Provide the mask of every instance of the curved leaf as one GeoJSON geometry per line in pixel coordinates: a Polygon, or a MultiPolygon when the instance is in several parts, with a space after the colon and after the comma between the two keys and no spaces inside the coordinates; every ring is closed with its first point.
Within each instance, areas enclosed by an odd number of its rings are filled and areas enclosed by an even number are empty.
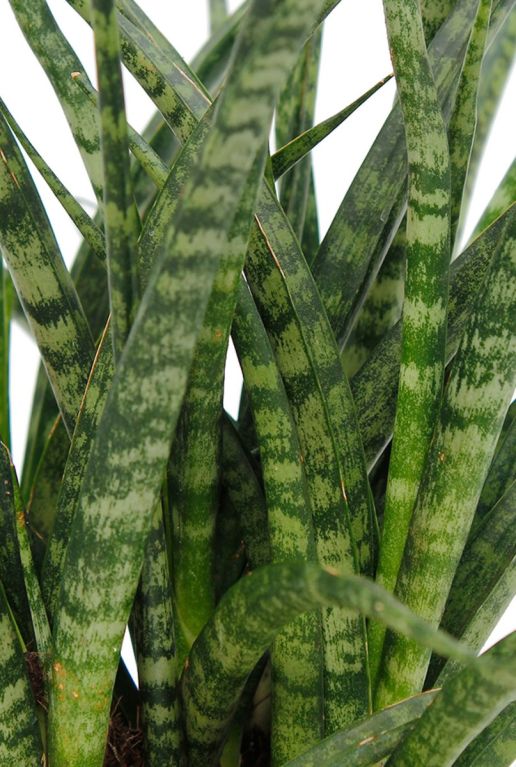
{"type": "Polygon", "coordinates": [[[440,693],[423,714],[417,725],[391,756],[386,764],[390,767],[450,767],[468,744],[512,701],[516,699],[516,632],[500,642],[469,668],[452,677],[443,687],[440,693]]]}
{"type": "Polygon", "coordinates": [[[121,643],[141,564],[144,542],[149,530],[198,335],[220,258],[229,248],[245,252],[256,190],[246,182],[268,133],[275,98],[320,8],[307,1],[286,0],[266,14],[261,0],[252,7],[240,39],[239,50],[216,110],[210,110],[205,119],[208,125],[213,120],[206,139],[185,180],[181,202],[153,271],[115,376],[86,469],[66,555],[59,609],[54,628],[55,659],[49,718],[50,760],[94,766],[102,759],[111,692],[121,643]],[[243,129],[247,140],[240,141],[243,129]],[[92,702],[90,691],[97,690],[92,702]],[[272,59],[275,67],[265,65],[272,59]]]}
{"type": "Polygon", "coordinates": [[[208,767],[215,764],[232,714],[249,672],[281,628],[304,612],[323,606],[337,605],[348,610],[377,618],[395,630],[403,632],[445,654],[451,654],[470,665],[474,657],[454,640],[428,626],[379,586],[365,578],[357,576],[341,576],[312,564],[290,563],[262,568],[241,579],[222,599],[214,615],[193,647],[182,680],[188,750],[191,767],[208,767]]]}
{"type": "Polygon", "coordinates": [[[436,691],[432,690],[410,698],[398,704],[389,707],[355,724],[347,730],[338,732],[323,741],[311,750],[288,763],[285,767],[339,767],[344,764],[348,767],[364,767],[375,764],[383,757],[388,756],[414,725],[417,720],[436,696],[436,691]]]}

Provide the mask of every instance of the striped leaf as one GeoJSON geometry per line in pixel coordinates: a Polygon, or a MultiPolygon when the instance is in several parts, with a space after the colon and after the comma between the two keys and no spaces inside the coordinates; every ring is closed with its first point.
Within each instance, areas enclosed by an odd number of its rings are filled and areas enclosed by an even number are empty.
{"type": "Polygon", "coordinates": [[[486,43],[492,4],[491,0],[479,0],[477,12],[469,41],[465,59],[459,82],[454,109],[449,128],[451,180],[451,242],[454,243],[461,210],[462,197],[477,119],[477,97],[480,72],[486,43]]]}
{"type": "Polygon", "coordinates": [[[29,767],[41,767],[43,754],[35,708],[19,633],[6,597],[4,589],[0,582],[0,762],[7,767],[18,767],[23,764],[29,767]]]}
{"type": "Polygon", "coordinates": [[[154,513],[150,535],[147,541],[140,583],[136,598],[136,630],[135,641],[138,672],[138,686],[141,696],[142,720],[146,750],[146,763],[151,767],[159,767],[165,764],[174,767],[180,764],[181,740],[181,730],[179,704],[176,683],[179,677],[175,647],[175,636],[170,575],[164,530],[162,508],[159,502],[154,513]]]}
{"type": "MultiPolygon", "coordinates": [[[[308,489],[300,457],[301,450],[285,390],[266,332],[246,283],[241,280],[239,292],[239,305],[233,326],[233,338],[250,398],[260,454],[267,506],[268,528],[273,562],[278,563],[298,560],[317,561],[316,546],[308,489]]],[[[299,618],[276,637],[271,651],[272,671],[272,764],[281,764],[318,742],[323,733],[323,659],[320,615],[312,614],[299,618]]]]}
{"type": "Polygon", "coordinates": [[[400,318],[403,304],[406,251],[406,228],[402,223],[393,241],[362,307],[350,336],[344,347],[342,354],[343,365],[347,375],[351,378],[361,367],[384,336],[396,323],[400,318]]]}
{"type": "MultiPolygon", "coordinates": [[[[501,13],[496,16],[495,4],[493,4],[493,11],[490,23],[490,33],[486,53],[481,72],[481,79],[479,85],[477,109],[478,113],[475,134],[468,166],[468,171],[463,194],[463,207],[467,210],[470,204],[481,161],[492,125],[513,64],[514,50],[516,43],[516,13],[512,3],[506,4],[500,3],[498,9],[501,13]]],[[[463,234],[459,231],[457,239],[463,234]]]]}
{"type": "Polygon", "coordinates": [[[250,670],[281,628],[300,614],[324,605],[339,605],[349,611],[359,611],[366,615],[374,615],[396,630],[407,634],[443,653],[453,655],[470,665],[473,657],[444,634],[429,627],[384,590],[367,579],[355,576],[341,576],[312,564],[290,563],[261,568],[238,582],[222,599],[212,619],[205,628],[193,648],[183,674],[182,683],[186,720],[186,732],[190,767],[208,767],[216,763],[231,716],[250,670]]]}
{"type": "MultiPolygon", "coordinates": [[[[352,397],[340,363],[334,337],[328,324],[312,277],[288,222],[274,195],[268,187],[264,187],[257,209],[258,219],[267,223],[267,230],[258,228],[253,231],[246,266],[247,279],[270,338],[296,423],[312,505],[319,563],[334,567],[344,573],[371,573],[373,565],[372,512],[364,459],[352,397]]],[[[325,722],[328,734],[367,712],[368,698],[364,636],[361,621],[330,610],[323,614],[325,649],[325,722]]]]}
{"type": "MultiPolygon", "coordinates": [[[[401,337],[401,327],[399,322],[377,346],[372,355],[352,379],[351,386],[355,401],[366,458],[370,467],[376,461],[391,437],[394,422],[396,390],[399,370],[401,337]]],[[[451,282],[448,309],[447,354],[448,360],[455,354],[475,297],[485,282],[493,255],[499,242],[504,236],[504,227],[508,220],[515,212],[511,209],[481,235],[452,263],[450,271],[451,282]]]]}
{"type": "Polygon", "coordinates": [[[516,664],[515,660],[516,634],[515,632],[493,648],[473,665],[451,678],[443,687],[440,693],[423,714],[417,725],[391,756],[387,763],[388,767],[450,767],[468,744],[512,701],[516,700],[516,664]]]}
{"type": "Polygon", "coordinates": [[[40,573],[43,561],[51,534],[54,526],[57,508],[57,502],[62,478],[69,451],[70,441],[62,420],[59,415],[53,424],[42,452],[30,491],[27,506],[27,520],[32,552],[38,573],[40,573]]]}
{"type": "Polygon", "coordinates": [[[205,117],[208,124],[214,119],[199,155],[184,182],[181,203],[154,268],[114,379],[86,469],[65,559],[59,609],[54,628],[55,658],[50,710],[50,760],[95,766],[102,758],[112,687],[122,638],[141,565],[143,551],[186,385],[195,345],[221,255],[230,250],[245,252],[256,190],[246,183],[269,130],[274,100],[320,8],[287,0],[265,15],[262,1],[253,6],[241,35],[238,53],[216,109],[205,117]],[[86,643],[77,642],[78,637],[89,637],[86,643]],[[245,127],[245,144],[240,140],[245,127]],[[92,702],[90,691],[97,690],[92,702]]]}
{"type": "Polygon", "coordinates": [[[96,118],[83,94],[76,89],[71,78],[71,73],[81,72],[83,77],[88,79],[81,63],[58,26],[45,0],[31,0],[29,4],[23,0],[9,0],[19,25],[27,41],[52,84],[69,125],[87,171],[98,201],[102,204],[103,195],[102,186],[102,171],[99,135],[96,118]]]}
{"type": "Polygon", "coordinates": [[[499,185],[476,226],[473,236],[483,231],[493,221],[509,208],[516,198],[516,158],[509,167],[504,177],[499,185]]]}
{"type": "Polygon", "coordinates": [[[46,608],[51,620],[55,619],[66,550],[74,517],[76,511],[85,470],[93,447],[93,441],[108,395],[108,390],[113,378],[112,346],[107,328],[99,346],[82,402],[55,505],[55,521],[51,529],[41,574],[42,589],[46,608]]]}
{"type": "MultiPolygon", "coordinates": [[[[34,646],[30,649],[37,653],[43,674],[43,685],[46,693],[48,690],[48,678],[51,650],[51,635],[32,556],[26,524],[26,519],[15,470],[6,447],[0,444],[2,468],[2,484],[10,486],[11,500],[11,512],[16,533],[16,541],[23,580],[16,585],[18,591],[25,591],[30,612],[31,626],[34,636],[34,646]],[[6,471],[9,471],[10,477],[6,476],[6,471]]],[[[9,492],[4,489],[5,496],[9,492]]]]}
{"type": "Polygon", "coordinates": [[[93,348],[84,314],[69,274],[66,269],[49,223],[25,163],[4,118],[0,114],[0,144],[2,151],[0,166],[0,245],[32,332],[38,345],[67,430],[72,432],[93,354],[93,348]]]}
{"type": "Polygon", "coordinates": [[[99,228],[77,201],[61,182],[27,138],[2,100],[0,98],[0,109],[18,141],[65,210],[83,237],[92,249],[97,257],[104,261],[105,251],[102,233],[99,228]]]}
{"type": "Polygon", "coordinates": [[[421,0],[420,5],[423,24],[427,43],[432,39],[450,14],[455,4],[455,0],[421,0]]]}
{"type": "MultiPolygon", "coordinates": [[[[322,30],[317,30],[306,43],[278,101],[275,119],[276,146],[283,146],[313,126],[315,107],[315,99],[321,47],[322,30]]],[[[312,177],[312,161],[310,155],[298,163],[280,182],[280,201],[300,242],[302,242],[310,188],[312,177]]]]}
{"type": "Polygon", "coordinates": [[[97,75],[99,86],[99,107],[104,186],[104,219],[111,320],[111,335],[115,362],[119,358],[129,332],[136,309],[138,292],[138,279],[135,258],[135,249],[139,225],[130,179],[127,130],[120,58],[119,38],[114,6],[114,0],[92,0],[91,22],[94,33],[97,75]]]}
{"type": "MultiPolygon", "coordinates": [[[[510,563],[475,614],[461,636],[461,640],[475,651],[480,652],[513,599],[516,592],[516,557],[510,563]]],[[[441,685],[460,669],[460,664],[449,659],[445,664],[437,679],[437,683],[441,685]]]]}
{"type": "MultiPolygon", "coordinates": [[[[349,188],[319,249],[313,267],[314,275],[331,324],[339,342],[343,344],[351,331],[357,311],[399,225],[404,210],[402,194],[406,177],[406,151],[402,133],[400,106],[395,106],[349,188]]],[[[448,115],[447,99],[460,72],[461,51],[467,39],[476,8],[476,0],[468,0],[458,5],[437,34],[429,48],[429,58],[434,74],[441,104],[445,104],[448,115]]]]}
{"type": "Polygon", "coordinates": [[[495,718],[493,722],[476,737],[455,763],[455,767],[479,767],[483,765],[491,767],[505,767],[512,764],[516,755],[516,703],[511,703],[495,718]]]}
{"type": "Polygon", "coordinates": [[[12,288],[9,276],[0,256],[0,439],[9,449],[10,445],[10,418],[9,395],[9,356],[10,326],[12,302],[12,296],[11,292],[12,288]]]}
{"type": "MultiPolygon", "coordinates": [[[[417,1],[383,0],[389,42],[405,126],[409,176],[406,239],[406,272],[402,324],[401,361],[393,439],[389,468],[380,552],[376,580],[390,591],[394,590],[411,518],[440,401],[444,377],[448,288],[448,269],[450,258],[450,164],[446,131],[426,51],[420,8],[417,1]]],[[[383,642],[383,631],[371,629],[370,650],[373,681],[378,673],[383,642]]]]}
{"type": "Polygon", "coordinates": [[[513,401],[508,409],[498,441],[492,462],[481,493],[471,533],[483,522],[484,518],[501,498],[514,480],[514,458],[516,447],[516,401],[513,401]]]}
{"type": "MultiPolygon", "coordinates": [[[[497,248],[485,287],[480,293],[462,338],[447,387],[413,517],[396,589],[398,597],[431,623],[438,624],[468,533],[514,387],[516,356],[516,340],[511,336],[515,306],[516,208],[507,222],[507,236],[497,248]]],[[[423,682],[429,659],[428,654],[399,638],[391,637],[387,643],[382,676],[377,701],[380,706],[416,691],[423,682]]]]}
{"type": "Polygon", "coordinates": [[[351,104],[320,123],[305,130],[289,140],[271,156],[274,178],[277,179],[292,168],[301,160],[316,146],[329,135],[385,84],[391,80],[391,74],[380,81],[351,104]]]}
{"type": "Polygon", "coordinates": [[[306,753],[288,763],[285,767],[339,767],[344,764],[356,767],[367,767],[375,764],[390,753],[407,734],[421,715],[435,698],[436,692],[430,691],[408,699],[373,715],[354,725],[347,730],[337,732],[306,753]]]}
{"type": "Polygon", "coordinates": [[[249,564],[253,569],[260,566],[270,563],[271,559],[269,536],[267,526],[267,511],[263,489],[238,434],[236,429],[226,416],[222,425],[222,486],[239,517],[243,539],[249,564]]]}
{"type": "Polygon", "coordinates": [[[249,7],[249,0],[246,0],[230,15],[219,29],[216,34],[212,35],[192,60],[191,68],[205,86],[208,92],[215,94],[225,75],[241,21],[249,7]]]}
{"type": "Polygon", "coordinates": [[[25,581],[18,537],[18,526],[16,514],[14,489],[10,456],[5,446],[0,443],[0,528],[2,544],[0,548],[0,582],[6,585],[1,587],[5,598],[11,606],[9,610],[12,614],[12,618],[17,626],[17,632],[24,642],[30,649],[34,649],[35,642],[34,629],[31,616],[30,605],[25,586],[25,581]]]}
{"type": "MultiPolygon", "coordinates": [[[[173,62],[174,66],[170,68],[170,60],[127,16],[118,15],[122,59],[124,64],[135,77],[153,100],[174,133],[182,143],[186,140],[209,105],[209,101],[203,89],[197,85],[195,76],[191,79],[185,72],[186,66],[178,54],[173,62]]],[[[88,5],[81,0],[67,0],[81,15],[85,21],[90,22],[88,5]]]]}

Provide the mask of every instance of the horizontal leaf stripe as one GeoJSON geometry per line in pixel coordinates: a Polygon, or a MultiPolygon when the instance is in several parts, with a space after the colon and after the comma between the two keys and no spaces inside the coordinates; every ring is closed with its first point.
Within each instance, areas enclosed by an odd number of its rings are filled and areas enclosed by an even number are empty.
{"type": "Polygon", "coordinates": [[[516,696],[516,671],[514,650],[516,646],[516,634],[513,633],[494,647],[469,668],[454,676],[445,684],[440,693],[423,714],[417,725],[391,756],[387,763],[388,767],[450,767],[464,749],[516,696]]]}
{"type": "Polygon", "coordinates": [[[7,767],[17,767],[22,764],[28,767],[40,767],[43,756],[43,751],[38,730],[38,721],[36,717],[35,705],[30,686],[25,661],[16,628],[3,586],[0,581],[0,762],[7,767]]]}
{"type": "Polygon", "coordinates": [[[85,72],[80,61],[59,28],[45,0],[35,0],[29,5],[21,0],[9,0],[19,26],[50,81],[59,99],[87,171],[98,201],[102,205],[102,171],[100,149],[100,141],[96,118],[84,96],[74,88],[70,73],[79,71],[87,79],[85,72]]]}
{"type": "Polygon", "coordinates": [[[135,206],[129,168],[128,140],[121,67],[119,37],[114,5],[114,0],[91,0],[91,19],[94,36],[99,99],[98,104],[101,138],[102,161],[104,184],[104,222],[111,320],[111,337],[114,353],[114,361],[118,359],[129,332],[136,309],[138,297],[138,277],[134,251],[139,229],[138,213],[135,206]]]}
{"type": "MultiPolygon", "coordinates": [[[[239,287],[238,307],[233,324],[233,337],[251,404],[260,453],[267,506],[268,527],[273,562],[296,560],[316,561],[316,546],[310,506],[310,498],[300,457],[301,451],[294,422],[283,383],[264,327],[246,283],[242,280],[239,287]]],[[[302,752],[318,741],[323,733],[323,651],[320,615],[313,614],[299,618],[276,637],[271,651],[272,673],[272,729],[271,738],[272,764],[280,764],[302,752]]]]}
{"type": "MultiPolygon", "coordinates": [[[[319,562],[344,572],[370,572],[372,561],[369,495],[361,443],[355,421],[354,408],[335,345],[335,341],[327,322],[311,275],[294,236],[271,191],[265,186],[257,210],[259,221],[267,222],[266,233],[261,227],[253,231],[246,266],[247,278],[272,343],[296,423],[312,505],[319,562]],[[296,285],[296,301],[292,293],[296,285]]],[[[347,619],[344,615],[328,611],[322,614],[325,640],[325,721],[328,733],[367,712],[367,683],[364,639],[360,619],[347,619]]]]}
{"type": "Polygon", "coordinates": [[[456,767],[481,767],[481,765],[489,765],[489,767],[504,767],[512,762],[516,753],[516,703],[512,702],[500,713],[487,728],[482,731],[455,762],[456,767]]]}
{"type": "Polygon", "coordinates": [[[0,244],[32,332],[38,345],[67,429],[72,431],[92,357],[93,347],[82,308],[71,280],[21,154],[2,116],[0,116],[0,142],[3,152],[0,164],[0,244]],[[44,226],[38,226],[43,220],[44,226]]]}
{"type": "Polygon", "coordinates": [[[378,618],[396,630],[404,632],[446,654],[451,654],[470,664],[474,657],[463,651],[460,645],[443,634],[429,627],[384,590],[366,578],[355,576],[344,576],[323,570],[315,564],[289,563],[262,568],[242,579],[223,597],[213,617],[195,644],[183,674],[182,684],[186,718],[186,730],[190,767],[207,767],[216,763],[228,722],[249,671],[279,630],[297,615],[324,605],[336,605],[378,618]]]}
{"type": "MultiPolygon", "coordinates": [[[[351,380],[351,387],[356,406],[368,467],[373,465],[389,440],[393,429],[401,343],[401,324],[397,323],[378,345],[368,360],[351,380]]],[[[452,358],[456,351],[476,294],[485,282],[492,257],[498,243],[503,237],[504,227],[513,212],[512,208],[504,214],[481,235],[450,265],[450,291],[448,309],[447,358],[452,358]]]]}
{"type": "Polygon", "coordinates": [[[105,252],[102,233],[95,223],[61,182],[34,147],[23,132],[6,106],[0,98],[0,108],[11,129],[25,151],[50,188],[82,235],[95,253],[98,258],[105,259],[105,252]]]}
{"type": "MultiPolygon", "coordinates": [[[[485,288],[480,292],[465,330],[446,390],[413,517],[395,592],[409,607],[414,607],[426,619],[437,624],[440,620],[453,577],[465,544],[482,487],[513,390],[516,360],[516,344],[512,334],[512,320],[515,310],[515,264],[516,208],[507,219],[507,235],[500,243],[495,253],[485,288]]],[[[428,654],[399,637],[388,637],[378,704],[382,705],[418,688],[424,680],[429,659],[428,654]]]]}
{"type": "Polygon", "coordinates": [[[477,120],[477,98],[481,67],[484,56],[492,4],[491,0],[479,0],[476,16],[474,21],[458,86],[454,109],[449,128],[451,179],[451,242],[454,243],[461,209],[462,197],[477,120]]]}
{"type": "Polygon", "coordinates": [[[215,114],[215,121],[182,195],[180,211],[153,272],[111,389],[86,470],[66,558],[58,617],[54,629],[55,656],[54,681],[61,679],[65,689],[50,696],[50,752],[53,759],[94,765],[101,757],[111,691],[121,641],[137,579],[143,547],[168,456],[173,428],[179,411],[196,340],[220,257],[230,246],[245,251],[255,190],[246,188],[247,177],[268,133],[276,89],[281,85],[318,10],[308,0],[302,5],[285,0],[272,15],[265,14],[263,3],[253,6],[234,64],[215,114]],[[92,686],[98,689],[94,712],[87,699],[92,686]],[[244,125],[246,129],[245,151],[237,141],[244,125]],[[87,645],[78,645],[72,637],[88,636],[87,645]],[[138,514],[127,514],[128,503],[137,504],[138,514]],[[94,561],[83,558],[88,549],[95,551],[94,561]],[[138,444],[138,450],[126,450],[129,444],[138,444]],[[95,582],[94,592],[86,585],[95,582]],[[275,67],[264,66],[274,60],[275,67]],[[213,205],[214,198],[224,203],[213,205]]]}
{"type": "MultiPolygon", "coordinates": [[[[384,9],[389,43],[404,123],[408,163],[408,204],[406,220],[406,270],[403,308],[400,373],[380,549],[376,580],[390,591],[394,590],[414,505],[440,401],[444,377],[448,289],[448,270],[450,258],[450,162],[446,130],[426,49],[419,1],[384,0],[384,9]]],[[[377,676],[381,659],[384,632],[373,627],[369,636],[373,681],[377,676]]]]}
{"type": "Polygon", "coordinates": [[[285,767],[338,767],[343,764],[364,765],[372,765],[382,758],[390,754],[436,696],[436,691],[432,690],[413,697],[364,719],[347,730],[337,732],[306,753],[288,763],[285,767]]]}

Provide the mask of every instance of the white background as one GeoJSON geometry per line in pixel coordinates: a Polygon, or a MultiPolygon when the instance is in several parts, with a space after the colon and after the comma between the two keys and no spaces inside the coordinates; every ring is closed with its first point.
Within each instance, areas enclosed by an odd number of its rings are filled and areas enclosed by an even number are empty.
{"type": "MultiPolygon", "coordinates": [[[[92,190],[54,93],[18,28],[7,0],[0,0],[0,94],[34,145],[72,193],[83,202],[94,204],[92,190]]],[[[343,1],[331,15],[325,26],[316,113],[316,123],[343,108],[391,71],[383,17],[381,0],[343,1]]],[[[321,232],[325,232],[345,192],[388,112],[393,99],[394,83],[389,83],[363,106],[313,152],[321,232]]],[[[514,67],[483,163],[465,235],[471,230],[513,158],[516,93],[516,71],[514,67]]],[[[190,60],[206,39],[208,28],[206,0],[140,0],[140,5],[169,38],[186,60],[190,60]]],[[[32,340],[15,325],[12,334],[11,398],[13,415],[12,433],[14,462],[21,469],[38,355],[32,340]]],[[[48,4],[91,77],[95,81],[93,45],[90,30],[64,0],[49,0],[48,4]]],[[[75,228],[36,173],[36,179],[67,263],[71,263],[80,239],[75,228]]],[[[127,110],[130,122],[138,131],[143,128],[153,111],[150,100],[128,74],[125,79],[127,110]]],[[[230,413],[235,411],[240,383],[239,370],[231,353],[225,404],[230,413]]],[[[516,627],[516,604],[514,600],[490,641],[494,641],[516,627]]],[[[229,1],[231,11],[241,3],[229,1]]]]}

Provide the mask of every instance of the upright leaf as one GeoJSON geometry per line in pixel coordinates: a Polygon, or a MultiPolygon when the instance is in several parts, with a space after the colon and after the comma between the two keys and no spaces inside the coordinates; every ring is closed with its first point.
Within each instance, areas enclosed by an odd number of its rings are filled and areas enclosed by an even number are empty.
{"type": "Polygon", "coordinates": [[[38,345],[67,429],[72,432],[93,355],[93,346],[84,314],[72,281],[63,261],[49,223],[25,163],[4,118],[0,114],[0,145],[2,150],[0,165],[0,245],[32,332],[38,345]]]}
{"type": "MultiPolygon", "coordinates": [[[[276,142],[278,147],[284,146],[295,137],[312,127],[315,109],[316,87],[320,56],[322,32],[318,29],[305,45],[301,54],[279,99],[276,115],[276,142]]],[[[280,181],[280,201],[300,242],[302,241],[312,176],[312,164],[311,157],[307,156],[297,166],[280,181]]]]}
{"type": "MultiPolygon", "coordinates": [[[[273,563],[297,560],[316,561],[316,545],[308,489],[300,457],[301,451],[293,418],[280,374],[264,327],[246,283],[242,280],[239,291],[239,308],[233,324],[233,337],[251,404],[260,453],[267,505],[268,528],[273,563]]],[[[272,673],[272,723],[271,744],[273,764],[280,764],[302,752],[318,741],[323,733],[323,659],[320,615],[312,614],[299,618],[276,637],[271,651],[272,673]]]]}
{"type": "Polygon", "coordinates": [[[342,576],[313,564],[290,563],[265,567],[240,580],[222,599],[212,619],[207,625],[194,646],[182,679],[188,753],[191,767],[208,767],[216,763],[229,722],[248,674],[260,656],[283,626],[302,613],[322,606],[337,605],[347,610],[377,617],[395,630],[405,633],[437,651],[460,658],[469,666],[474,658],[457,643],[442,633],[430,628],[383,589],[364,577],[342,576]]]}
{"type": "MultiPolygon", "coordinates": [[[[364,458],[353,401],[339,358],[334,337],[328,323],[312,276],[284,213],[273,192],[265,184],[257,209],[259,225],[252,233],[246,267],[247,279],[271,341],[296,424],[311,500],[319,563],[346,573],[372,573],[373,563],[372,510],[364,458]]],[[[325,726],[329,733],[368,712],[368,687],[364,626],[360,619],[335,610],[328,610],[323,613],[325,652],[325,726]]]]}
{"type": "Polygon", "coordinates": [[[257,189],[246,182],[268,134],[275,97],[322,6],[285,0],[279,4],[256,2],[247,18],[233,66],[216,108],[208,113],[206,122],[214,121],[193,165],[188,169],[179,206],[150,279],[113,382],[86,469],[66,555],[59,609],[54,628],[54,675],[49,714],[49,742],[50,760],[94,766],[102,759],[112,688],[121,642],[141,566],[144,542],[149,530],[198,335],[220,258],[230,248],[244,253],[257,189]]]}
{"type": "MultiPolygon", "coordinates": [[[[394,590],[409,526],[440,401],[444,376],[448,290],[448,269],[450,258],[450,169],[447,135],[426,50],[419,5],[417,1],[383,0],[388,36],[404,120],[409,172],[405,287],[402,320],[401,364],[393,439],[389,468],[377,581],[390,590],[394,590]]],[[[383,637],[373,629],[371,635],[372,676],[374,680],[379,667],[383,637]]]]}
{"type": "MultiPolygon", "coordinates": [[[[516,340],[511,332],[516,308],[516,208],[507,222],[507,236],[497,249],[485,288],[480,292],[460,345],[447,386],[412,520],[404,556],[395,591],[400,599],[434,625],[439,623],[457,566],[465,544],[482,487],[513,390],[516,371],[516,340]]],[[[377,700],[378,705],[384,705],[419,689],[423,682],[429,659],[428,654],[399,637],[389,636],[385,650],[383,668],[377,700]]]]}
{"type": "Polygon", "coordinates": [[[0,582],[0,762],[7,767],[18,767],[23,764],[29,767],[40,767],[44,758],[34,701],[27,672],[26,664],[16,625],[6,597],[3,585],[0,582]]]}
{"type": "Polygon", "coordinates": [[[12,301],[10,280],[2,259],[0,254],[0,439],[9,449],[10,443],[10,418],[9,395],[9,359],[10,325],[11,305],[12,301]]]}
{"type": "Polygon", "coordinates": [[[88,79],[80,61],[58,26],[45,0],[31,0],[30,4],[23,0],[9,0],[19,25],[32,50],[41,64],[55,91],[68,122],[98,200],[102,204],[102,172],[99,135],[95,113],[91,109],[84,94],[77,90],[71,78],[71,73],[80,72],[88,79]]]}
{"type": "Polygon", "coordinates": [[[492,4],[491,0],[479,0],[478,8],[471,34],[465,59],[459,82],[455,105],[449,128],[451,175],[451,242],[454,243],[460,215],[463,192],[477,119],[477,97],[480,72],[486,43],[492,4]]]}
{"type": "Polygon", "coordinates": [[[213,34],[217,32],[224,23],[227,16],[227,11],[226,0],[210,0],[209,4],[210,24],[211,33],[213,34]]]}
{"type": "Polygon", "coordinates": [[[92,0],[92,26],[94,31],[97,72],[99,87],[99,103],[104,185],[104,217],[111,314],[111,333],[115,362],[119,356],[128,335],[136,308],[138,289],[135,248],[138,231],[138,217],[132,192],[129,168],[128,142],[119,48],[119,39],[114,4],[114,0],[92,0]]]}

